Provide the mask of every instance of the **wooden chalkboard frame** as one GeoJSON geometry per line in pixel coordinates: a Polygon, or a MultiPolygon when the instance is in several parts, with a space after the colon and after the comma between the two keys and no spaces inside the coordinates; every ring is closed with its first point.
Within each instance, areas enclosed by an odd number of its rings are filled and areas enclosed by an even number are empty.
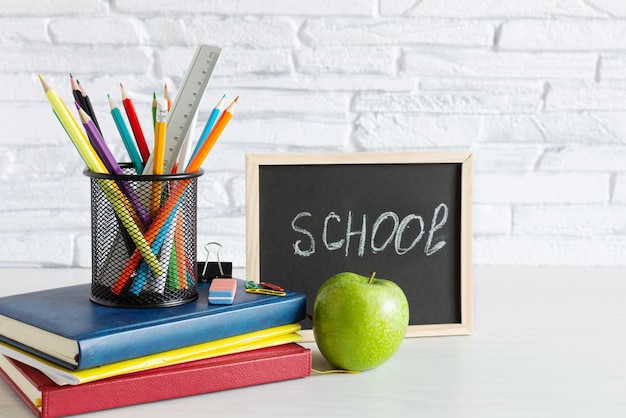
{"type": "MultiPolygon", "coordinates": [[[[444,164],[455,163],[460,166],[461,177],[460,198],[461,203],[460,218],[456,220],[460,225],[460,273],[458,279],[460,291],[460,322],[419,325],[409,324],[406,337],[444,336],[449,335],[467,335],[472,333],[473,325],[472,264],[472,199],[473,177],[473,154],[469,152],[409,152],[405,153],[339,153],[317,154],[246,154],[246,205],[247,263],[246,270],[248,279],[258,282],[260,278],[260,213],[259,174],[261,166],[288,165],[333,165],[370,164],[374,170],[377,164],[444,164]]],[[[304,341],[313,341],[313,335],[311,330],[302,330],[304,341]]],[[[289,287],[289,282],[282,282],[285,287],[289,287]]]]}

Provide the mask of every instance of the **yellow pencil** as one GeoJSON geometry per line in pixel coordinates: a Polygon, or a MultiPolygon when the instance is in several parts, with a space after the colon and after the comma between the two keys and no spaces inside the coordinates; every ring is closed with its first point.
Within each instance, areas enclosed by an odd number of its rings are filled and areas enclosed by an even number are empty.
{"type": "Polygon", "coordinates": [[[97,154],[83,131],[79,127],[78,123],[73,117],[65,104],[62,100],[43,78],[40,74],[39,76],[40,80],[45,93],[52,107],[54,112],[89,169],[90,170],[97,173],[106,173],[108,172],[102,161],[97,154]]]}
{"type": "MultiPolygon", "coordinates": [[[[84,132],[80,129],[78,124],[63,101],[43,78],[40,74],[39,76],[42,86],[54,112],[91,172],[108,174],[108,171],[88,140],[84,132]]],[[[100,186],[126,229],[149,266],[155,274],[161,274],[163,268],[152,251],[142,232],[134,221],[130,211],[132,207],[122,192],[116,184],[106,181],[99,181],[100,186]]]]}
{"type": "MultiPolygon", "coordinates": [[[[154,145],[152,166],[154,175],[162,175],[164,166],[164,158],[166,131],[168,108],[167,100],[163,98],[158,98],[157,103],[154,145]]],[[[152,182],[150,207],[151,215],[154,217],[160,208],[162,189],[161,181],[155,180],[152,182]]]]}
{"type": "Polygon", "coordinates": [[[154,148],[153,169],[153,174],[158,175],[163,174],[165,144],[168,109],[167,99],[159,98],[157,101],[157,108],[155,130],[154,148]]]}

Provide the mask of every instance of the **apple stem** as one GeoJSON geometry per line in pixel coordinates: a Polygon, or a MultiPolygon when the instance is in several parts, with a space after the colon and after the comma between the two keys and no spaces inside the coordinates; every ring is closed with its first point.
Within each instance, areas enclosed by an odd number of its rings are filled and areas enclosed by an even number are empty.
{"type": "Polygon", "coordinates": [[[368,284],[371,284],[376,274],[376,272],[372,272],[370,275],[368,282],[368,284]]]}

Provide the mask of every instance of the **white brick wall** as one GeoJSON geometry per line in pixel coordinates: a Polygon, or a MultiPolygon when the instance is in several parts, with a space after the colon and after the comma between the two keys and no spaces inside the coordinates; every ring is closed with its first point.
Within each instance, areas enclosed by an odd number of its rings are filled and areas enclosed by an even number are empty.
{"type": "MultiPolygon", "coordinates": [[[[235,118],[207,160],[199,198],[199,255],[204,256],[202,243],[215,240],[223,243],[222,257],[245,266],[245,194],[244,155],[249,152],[329,152],[470,150],[475,153],[474,204],[474,263],[480,265],[626,265],[626,2],[615,0],[318,0],[171,1],[106,0],[0,1],[0,110],[3,132],[0,136],[0,266],[90,266],[89,182],[82,174],[83,164],[53,116],[36,77],[40,72],[68,102],[71,98],[68,73],[73,72],[89,91],[104,132],[117,138],[106,100],[107,92],[119,102],[119,82],[123,82],[139,108],[149,109],[152,91],[166,83],[175,94],[197,44],[206,42],[225,49],[200,111],[198,131],[221,94],[243,96],[235,118]]],[[[108,141],[119,159],[126,158],[121,142],[108,141]]],[[[149,112],[144,113],[142,122],[149,123],[149,112]]]]}

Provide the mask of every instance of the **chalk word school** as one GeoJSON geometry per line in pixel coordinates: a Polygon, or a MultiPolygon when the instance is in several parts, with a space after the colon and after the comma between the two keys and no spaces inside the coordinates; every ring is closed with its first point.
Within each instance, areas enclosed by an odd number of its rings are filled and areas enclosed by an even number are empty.
{"type": "MultiPolygon", "coordinates": [[[[446,225],[448,218],[448,206],[442,202],[434,210],[430,225],[427,230],[424,218],[417,214],[409,214],[402,219],[393,211],[382,212],[371,226],[371,232],[369,242],[369,249],[374,254],[381,252],[391,246],[397,255],[402,256],[414,249],[427,233],[426,240],[423,251],[429,257],[447,245],[442,232],[440,237],[436,234],[446,225]],[[402,247],[408,229],[417,224],[417,234],[408,246],[402,247]],[[391,232],[379,232],[382,224],[391,222],[391,232]]],[[[359,236],[359,245],[356,252],[360,258],[365,254],[367,241],[367,214],[362,214],[362,221],[360,229],[353,229],[353,212],[349,210],[345,218],[332,211],[327,214],[323,221],[323,226],[321,234],[322,250],[333,251],[344,249],[345,257],[349,257],[351,237],[359,236]],[[335,237],[334,240],[329,240],[329,236],[335,237]],[[337,241],[336,237],[343,237],[337,241]]],[[[291,222],[292,230],[307,237],[296,241],[292,244],[295,256],[308,257],[314,255],[318,249],[316,238],[312,232],[303,225],[307,223],[307,218],[315,218],[311,212],[304,211],[295,215],[291,222]]]]}

